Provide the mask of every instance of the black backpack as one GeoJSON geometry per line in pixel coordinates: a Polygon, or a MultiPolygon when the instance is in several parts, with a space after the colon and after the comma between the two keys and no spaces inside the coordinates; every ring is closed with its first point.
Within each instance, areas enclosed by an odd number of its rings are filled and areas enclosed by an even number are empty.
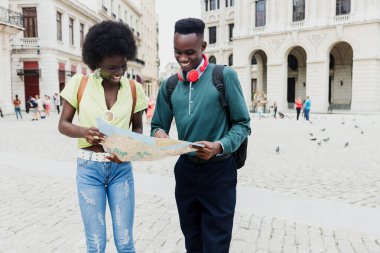
{"type": "MultiPolygon", "coordinates": [[[[224,79],[223,73],[224,65],[215,65],[213,70],[212,77],[212,82],[218,91],[220,96],[221,103],[227,115],[227,119],[230,119],[230,112],[225,98],[224,79]]],[[[248,136],[242,143],[236,151],[232,153],[236,163],[238,169],[244,166],[247,156],[248,136]]],[[[175,75],[170,76],[166,83],[166,87],[167,99],[169,102],[170,106],[172,106],[171,101],[171,96],[178,83],[178,74],[173,74],[175,75]]],[[[229,120],[228,123],[230,129],[232,126],[232,122],[229,120]]]]}

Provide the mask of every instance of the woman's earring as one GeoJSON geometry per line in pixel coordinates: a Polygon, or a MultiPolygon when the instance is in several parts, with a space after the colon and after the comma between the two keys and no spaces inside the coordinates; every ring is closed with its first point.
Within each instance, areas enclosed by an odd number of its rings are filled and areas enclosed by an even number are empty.
{"type": "Polygon", "coordinates": [[[94,77],[97,79],[100,79],[100,70],[98,69],[96,69],[94,73],[94,77]]]}

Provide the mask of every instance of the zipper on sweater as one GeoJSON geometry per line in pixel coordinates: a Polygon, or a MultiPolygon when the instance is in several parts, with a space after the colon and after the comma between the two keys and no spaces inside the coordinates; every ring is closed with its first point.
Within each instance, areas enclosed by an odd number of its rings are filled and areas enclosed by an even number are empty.
{"type": "Polygon", "coordinates": [[[188,115],[192,114],[191,113],[191,96],[192,86],[192,82],[190,82],[189,87],[189,103],[188,101],[189,105],[189,110],[188,115]]]}

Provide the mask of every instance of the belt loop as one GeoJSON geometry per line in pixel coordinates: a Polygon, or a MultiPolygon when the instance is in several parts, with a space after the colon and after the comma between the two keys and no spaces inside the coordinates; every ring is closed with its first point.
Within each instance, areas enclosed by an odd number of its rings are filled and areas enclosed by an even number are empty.
{"type": "Polygon", "coordinates": [[[92,161],[93,161],[93,158],[92,157],[95,152],[90,152],[90,155],[89,160],[92,161]]]}

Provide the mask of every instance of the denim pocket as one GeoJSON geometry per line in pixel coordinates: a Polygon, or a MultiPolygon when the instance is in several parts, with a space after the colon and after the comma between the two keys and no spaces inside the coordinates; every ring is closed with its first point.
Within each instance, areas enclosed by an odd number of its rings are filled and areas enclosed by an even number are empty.
{"type": "Polygon", "coordinates": [[[81,166],[85,166],[88,162],[89,161],[81,158],[77,158],[77,162],[78,168],[81,166]]]}

